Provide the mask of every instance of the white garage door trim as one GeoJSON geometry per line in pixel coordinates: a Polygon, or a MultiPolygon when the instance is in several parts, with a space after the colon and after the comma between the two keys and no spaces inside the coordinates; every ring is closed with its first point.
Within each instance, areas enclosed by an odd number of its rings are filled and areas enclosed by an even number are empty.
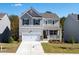
{"type": "Polygon", "coordinates": [[[34,32],[30,32],[32,33],[22,33],[22,41],[40,41],[40,33],[36,32],[38,33],[34,32]]]}

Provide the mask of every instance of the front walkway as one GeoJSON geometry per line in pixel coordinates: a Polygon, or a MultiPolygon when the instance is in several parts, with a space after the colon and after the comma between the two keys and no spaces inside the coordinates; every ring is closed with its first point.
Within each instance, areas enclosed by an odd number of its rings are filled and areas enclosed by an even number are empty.
{"type": "Polygon", "coordinates": [[[27,55],[39,55],[44,54],[43,47],[42,49],[41,42],[39,41],[22,41],[22,42],[17,51],[16,54],[27,55]]]}

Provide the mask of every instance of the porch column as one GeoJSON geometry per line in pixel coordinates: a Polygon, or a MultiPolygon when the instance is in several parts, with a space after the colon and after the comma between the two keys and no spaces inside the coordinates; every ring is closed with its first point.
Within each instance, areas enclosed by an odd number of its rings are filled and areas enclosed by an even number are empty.
{"type": "Polygon", "coordinates": [[[50,37],[50,31],[48,29],[47,33],[48,32],[47,38],[49,41],[50,37]]]}
{"type": "Polygon", "coordinates": [[[60,42],[62,42],[62,29],[60,29],[60,42]]]}
{"type": "Polygon", "coordinates": [[[60,30],[58,30],[58,34],[56,35],[60,35],[60,30]]]}
{"type": "Polygon", "coordinates": [[[57,37],[58,40],[60,40],[60,30],[58,30],[57,37]]]}
{"type": "Polygon", "coordinates": [[[61,43],[61,29],[59,29],[58,32],[58,37],[60,38],[58,38],[60,41],[61,43]]]}
{"type": "Polygon", "coordinates": [[[33,19],[31,19],[31,25],[33,25],[33,19]]]}

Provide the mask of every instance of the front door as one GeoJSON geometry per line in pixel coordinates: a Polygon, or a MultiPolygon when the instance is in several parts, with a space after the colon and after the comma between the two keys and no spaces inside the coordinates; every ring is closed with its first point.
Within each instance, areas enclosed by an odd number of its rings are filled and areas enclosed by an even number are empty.
{"type": "Polygon", "coordinates": [[[43,32],[43,38],[47,38],[47,31],[45,29],[43,32]]]}

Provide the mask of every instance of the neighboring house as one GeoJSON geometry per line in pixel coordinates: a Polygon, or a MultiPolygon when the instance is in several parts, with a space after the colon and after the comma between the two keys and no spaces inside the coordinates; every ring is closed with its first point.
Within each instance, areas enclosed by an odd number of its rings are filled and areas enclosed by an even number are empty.
{"type": "MultiPolygon", "coordinates": [[[[26,11],[20,16],[19,25],[19,35],[21,40],[24,35],[27,36],[27,33],[32,36],[31,34],[35,33],[34,34],[34,35],[38,35],[39,33],[40,38],[42,38],[44,40],[57,40],[61,41],[62,37],[61,39],[62,35],[62,34],[60,26],[60,20],[58,16],[56,14],[52,13],[42,13],[42,14],[37,11],[33,8],[30,9],[26,11]]],[[[37,38],[40,40],[42,39],[37,38]]],[[[27,39],[27,38],[26,37],[26,39],[27,39]]]]}
{"type": "Polygon", "coordinates": [[[10,25],[10,21],[7,14],[3,13],[0,13],[0,42],[6,42],[7,38],[8,40],[10,36],[10,28],[11,30],[10,25]]]}
{"type": "Polygon", "coordinates": [[[64,41],[66,42],[72,38],[76,40],[75,41],[79,42],[79,15],[77,14],[69,14],[67,18],[64,23],[64,41]]]}

